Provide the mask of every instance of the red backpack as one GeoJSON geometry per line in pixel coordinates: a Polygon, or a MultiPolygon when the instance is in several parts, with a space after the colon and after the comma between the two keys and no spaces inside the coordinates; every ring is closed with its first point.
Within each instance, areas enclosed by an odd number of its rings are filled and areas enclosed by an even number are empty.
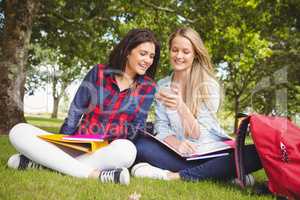
{"type": "Polygon", "coordinates": [[[274,195],[287,197],[293,199],[300,199],[300,128],[295,125],[286,118],[265,116],[261,115],[251,115],[242,120],[237,133],[238,134],[236,139],[237,147],[235,150],[235,155],[237,174],[241,186],[245,187],[243,160],[248,158],[242,157],[246,134],[249,126],[251,135],[264,169],[268,178],[268,188],[274,195]]]}

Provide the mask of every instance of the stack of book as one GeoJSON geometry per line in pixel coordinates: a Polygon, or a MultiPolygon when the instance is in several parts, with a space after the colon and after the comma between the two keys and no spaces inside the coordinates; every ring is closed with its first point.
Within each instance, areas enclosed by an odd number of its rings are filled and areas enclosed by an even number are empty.
{"type": "Polygon", "coordinates": [[[100,148],[108,145],[108,141],[103,139],[102,139],[100,135],[75,135],[55,134],[48,134],[44,135],[39,135],[39,137],[46,141],[59,145],[67,147],[81,151],[88,153],[94,152],[95,151],[100,148]]]}

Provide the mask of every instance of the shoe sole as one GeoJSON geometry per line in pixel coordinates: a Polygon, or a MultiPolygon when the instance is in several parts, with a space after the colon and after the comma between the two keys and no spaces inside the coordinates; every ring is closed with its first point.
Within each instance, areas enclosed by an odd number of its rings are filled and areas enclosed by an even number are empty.
{"type": "Polygon", "coordinates": [[[135,175],[136,170],[137,170],[142,167],[150,165],[147,163],[138,163],[140,164],[136,164],[131,170],[131,175],[135,177],[139,177],[135,175]]]}
{"type": "Polygon", "coordinates": [[[129,185],[130,181],[130,176],[129,172],[127,168],[122,168],[122,172],[120,174],[120,184],[129,185]]]}
{"type": "Polygon", "coordinates": [[[7,166],[12,169],[18,169],[20,162],[20,154],[15,154],[11,156],[10,157],[7,162],[7,166]]]}

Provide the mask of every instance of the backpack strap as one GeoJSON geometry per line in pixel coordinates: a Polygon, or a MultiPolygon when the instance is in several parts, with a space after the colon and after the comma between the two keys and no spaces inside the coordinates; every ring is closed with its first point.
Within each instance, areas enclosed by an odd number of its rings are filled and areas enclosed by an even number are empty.
{"type": "Polygon", "coordinates": [[[243,189],[245,186],[246,181],[245,179],[245,175],[244,156],[245,138],[248,132],[248,127],[250,120],[250,116],[246,116],[241,122],[237,131],[236,136],[236,148],[234,149],[235,153],[234,155],[235,157],[236,174],[237,174],[238,183],[243,189]]]}

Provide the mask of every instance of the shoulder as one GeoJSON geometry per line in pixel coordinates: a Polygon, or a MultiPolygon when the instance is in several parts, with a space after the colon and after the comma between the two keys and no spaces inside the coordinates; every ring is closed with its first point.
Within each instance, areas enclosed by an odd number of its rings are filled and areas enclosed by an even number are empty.
{"type": "Polygon", "coordinates": [[[95,81],[97,80],[98,76],[98,65],[95,65],[89,69],[85,76],[84,81],[96,82],[95,81]]]}
{"type": "Polygon", "coordinates": [[[104,64],[97,64],[95,65],[89,69],[88,73],[85,76],[84,81],[90,82],[90,83],[98,85],[101,83],[99,81],[103,80],[106,76],[103,75],[106,74],[108,69],[106,65],[104,64]]]}
{"type": "Polygon", "coordinates": [[[89,75],[97,75],[100,70],[103,70],[107,68],[106,65],[102,64],[96,64],[90,68],[88,72],[89,75]]]}
{"type": "Polygon", "coordinates": [[[220,91],[221,88],[219,83],[216,79],[211,77],[212,78],[210,78],[205,82],[207,82],[206,84],[210,94],[218,94],[222,91],[220,91]]]}
{"type": "Polygon", "coordinates": [[[137,83],[139,87],[156,87],[156,82],[150,77],[146,75],[141,75],[143,76],[138,76],[136,80],[137,83]]]}
{"type": "Polygon", "coordinates": [[[137,85],[139,93],[146,94],[154,94],[156,91],[156,86],[157,86],[154,80],[148,76],[146,75],[142,76],[139,76],[137,80],[137,85]]]}
{"type": "Polygon", "coordinates": [[[146,75],[145,75],[141,77],[141,83],[144,85],[148,85],[154,87],[156,87],[156,83],[155,82],[153,79],[146,75]]]}

